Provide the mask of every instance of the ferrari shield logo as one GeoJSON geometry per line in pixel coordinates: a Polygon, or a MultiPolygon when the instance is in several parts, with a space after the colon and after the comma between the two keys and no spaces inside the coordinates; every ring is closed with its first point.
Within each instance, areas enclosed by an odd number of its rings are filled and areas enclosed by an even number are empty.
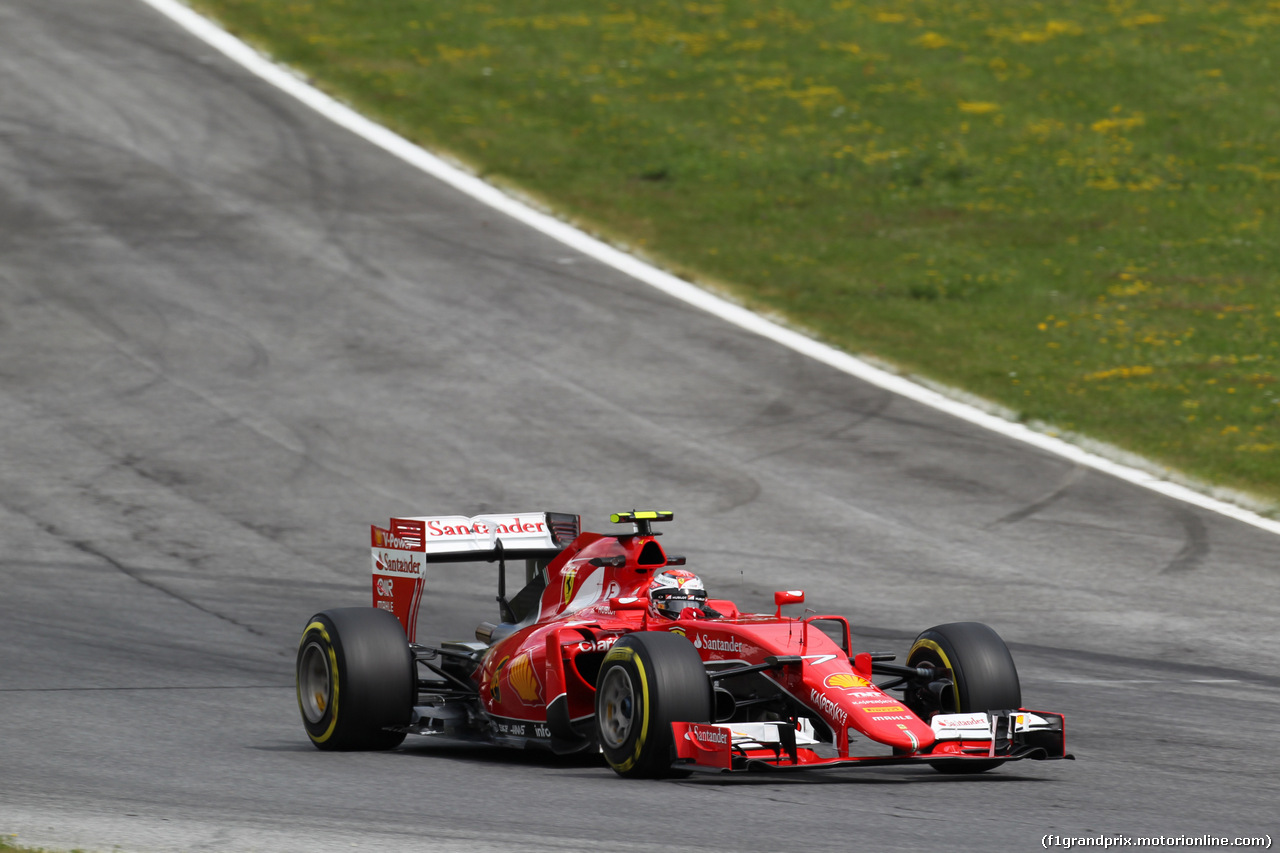
{"type": "Polygon", "coordinates": [[[567,604],[572,600],[579,566],[570,566],[565,569],[562,575],[562,602],[567,604]]]}

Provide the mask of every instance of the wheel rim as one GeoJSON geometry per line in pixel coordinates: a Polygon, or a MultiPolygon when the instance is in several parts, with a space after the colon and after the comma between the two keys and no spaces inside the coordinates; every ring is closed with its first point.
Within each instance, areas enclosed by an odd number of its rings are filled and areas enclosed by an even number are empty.
{"type": "Polygon", "coordinates": [[[326,652],[319,643],[311,642],[303,650],[298,666],[299,696],[303,714],[310,723],[319,723],[330,705],[331,697],[331,687],[330,674],[326,652]]]}
{"type": "Polygon", "coordinates": [[[600,688],[600,709],[599,726],[601,738],[605,745],[617,749],[625,744],[633,728],[636,708],[634,688],[629,675],[622,667],[613,667],[606,675],[603,683],[600,688]]]}
{"type": "MultiPolygon", "coordinates": [[[[923,687],[907,691],[904,700],[910,709],[927,723],[937,714],[955,713],[956,709],[948,705],[944,699],[949,695],[955,701],[955,689],[954,685],[940,696],[935,695],[923,687]]],[[[921,653],[909,655],[907,666],[929,666],[939,669],[947,669],[942,661],[938,659],[937,655],[928,650],[922,650],[921,653]]]]}

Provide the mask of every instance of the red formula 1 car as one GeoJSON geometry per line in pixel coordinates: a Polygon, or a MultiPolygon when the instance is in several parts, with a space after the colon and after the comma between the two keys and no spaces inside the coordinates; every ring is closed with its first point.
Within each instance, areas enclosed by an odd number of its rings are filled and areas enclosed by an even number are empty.
{"type": "Polygon", "coordinates": [[[733,603],[684,590],[677,619],[658,610],[655,575],[701,588],[692,574],[671,569],[685,560],[665,553],[651,525],[672,519],[670,512],[636,511],[611,517],[630,528],[621,534],[579,533],[579,516],[553,513],[391,519],[388,529],[372,527],[373,608],[341,608],[316,614],[304,629],[297,656],[297,690],[304,726],[314,745],[327,750],[389,749],[410,734],[521,747],[540,746],[560,755],[597,749],[619,775],[656,778],[693,769],[728,771],[925,763],[944,773],[975,773],[1014,759],[1067,759],[1063,715],[1022,708],[1020,683],[1010,652],[992,628],[973,622],[940,625],[921,633],[900,665],[892,654],[854,650],[848,620],[838,615],[785,616],[782,606],[804,602],[802,590],[775,592],[775,614],[742,614],[733,603]],[[497,562],[500,622],[479,624],[475,641],[444,642],[434,648],[415,643],[415,626],[424,584],[435,563],[465,561],[497,562]],[[520,563],[526,584],[514,596],[505,595],[508,564],[520,563]]]}

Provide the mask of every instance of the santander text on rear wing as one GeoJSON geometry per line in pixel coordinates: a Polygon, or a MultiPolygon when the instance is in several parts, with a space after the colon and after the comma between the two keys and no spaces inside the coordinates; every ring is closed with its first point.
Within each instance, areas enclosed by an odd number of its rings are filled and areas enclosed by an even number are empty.
{"type": "Polygon", "coordinates": [[[574,540],[580,531],[580,516],[550,512],[523,513],[489,514],[472,517],[451,516],[392,518],[387,529],[371,526],[373,606],[393,612],[404,627],[410,643],[415,639],[417,615],[428,563],[509,560],[549,560],[574,540]]]}

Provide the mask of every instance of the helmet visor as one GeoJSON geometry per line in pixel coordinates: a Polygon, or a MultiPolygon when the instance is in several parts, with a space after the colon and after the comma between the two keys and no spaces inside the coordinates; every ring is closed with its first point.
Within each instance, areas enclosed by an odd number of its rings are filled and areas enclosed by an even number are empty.
{"type": "Polygon", "coordinates": [[[688,607],[701,607],[707,597],[704,591],[688,591],[690,592],[664,595],[660,594],[654,596],[658,609],[669,614],[676,614],[688,607]],[[702,592],[698,596],[696,592],[702,592]]]}

